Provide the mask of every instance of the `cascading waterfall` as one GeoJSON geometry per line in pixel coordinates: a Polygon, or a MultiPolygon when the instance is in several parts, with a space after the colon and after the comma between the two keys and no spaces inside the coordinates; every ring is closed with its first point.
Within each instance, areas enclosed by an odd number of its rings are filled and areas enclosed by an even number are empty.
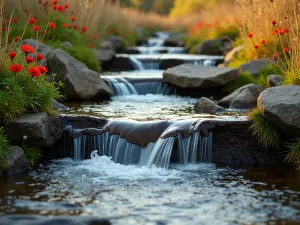
{"type": "Polygon", "coordinates": [[[102,77],[110,86],[114,91],[114,96],[135,95],[157,94],[162,95],[169,95],[176,94],[176,88],[166,83],[161,82],[157,81],[149,81],[143,82],[135,81],[131,83],[125,78],[120,76],[116,77],[108,76],[102,76],[102,77]]]}
{"type": "Polygon", "coordinates": [[[211,132],[208,136],[202,136],[199,132],[193,133],[190,137],[183,139],[180,134],[176,137],[160,138],[154,143],[150,143],[144,148],[136,144],[130,144],[123,138],[118,135],[111,135],[107,132],[103,133],[103,134],[95,136],[88,136],[84,135],[74,140],[74,149],[73,158],[76,160],[83,160],[89,157],[94,150],[98,150],[99,156],[106,156],[111,157],[114,162],[126,165],[134,164],[138,165],[151,167],[153,165],[164,168],[168,168],[169,166],[171,155],[173,150],[177,151],[180,163],[184,164],[200,162],[211,162],[212,146],[212,136],[211,132]]]}
{"type": "Polygon", "coordinates": [[[129,58],[131,61],[136,71],[137,70],[144,70],[148,68],[145,68],[143,63],[133,56],[129,57],[129,58]]]}

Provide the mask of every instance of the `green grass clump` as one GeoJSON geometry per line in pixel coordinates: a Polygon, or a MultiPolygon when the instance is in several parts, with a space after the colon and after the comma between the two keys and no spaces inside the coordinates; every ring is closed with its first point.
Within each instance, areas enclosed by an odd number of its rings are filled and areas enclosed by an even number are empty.
{"type": "Polygon", "coordinates": [[[0,175],[5,168],[6,167],[5,162],[5,157],[7,156],[8,152],[8,141],[5,135],[4,136],[3,128],[0,128],[0,175]]]}
{"type": "Polygon", "coordinates": [[[284,75],[283,85],[300,85],[300,73],[299,69],[295,67],[291,70],[287,71],[284,75]]]}
{"type": "Polygon", "coordinates": [[[298,171],[300,172],[300,140],[299,138],[295,140],[295,142],[289,144],[288,146],[289,150],[287,156],[285,158],[285,162],[294,166],[296,166],[298,171]]]}
{"type": "Polygon", "coordinates": [[[71,48],[65,48],[64,50],[70,54],[73,57],[79,61],[83,63],[89,68],[92,70],[99,72],[101,71],[101,68],[99,60],[97,59],[95,54],[93,50],[87,47],[77,46],[75,46],[71,48]]]}
{"type": "Polygon", "coordinates": [[[256,84],[257,83],[255,78],[252,76],[251,76],[249,72],[241,72],[240,75],[239,79],[233,81],[228,84],[224,87],[224,91],[227,93],[231,93],[241,87],[248,84],[252,83],[256,84]]]}
{"type": "Polygon", "coordinates": [[[281,142],[280,137],[280,135],[278,131],[273,124],[272,124],[265,118],[263,114],[258,108],[254,108],[248,115],[248,119],[253,123],[250,127],[250,129],[254,137],[255,136],[256,137],[258,141],[263,147],[268,148],[279,148],[281,142]]]}
{"type": "Polygon", "coordinates": [[[30,165],[33,167],[37,164],[37,163],[42,157],[41,152],[40,150],[36,148],[28,147],[25,145],[23,145],[22,148],[24,152],[24,153],[28,160],[30,165]]]}
{"type": "Polygon", "coordinates": [[[260,72],[260,73],[256,79],[257,81],[256,83],[261,85],[266,88],[268,87],[268,84],[267,79],[269,75],[276,75],[281,74],[281,72],[279,68],[276,66],[271,64],[266,67],[268,68],[266,68],[260,72]]]}

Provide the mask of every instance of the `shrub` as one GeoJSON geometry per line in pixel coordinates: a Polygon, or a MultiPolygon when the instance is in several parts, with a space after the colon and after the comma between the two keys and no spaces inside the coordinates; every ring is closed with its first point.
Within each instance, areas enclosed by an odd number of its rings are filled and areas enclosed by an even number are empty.
{"type": "Polygon", "coordinates": [[[287,156],[285,158],[285,162],[294,166],[298,167],[297,171],[298,170],[300,173],[300,139],[296,139],[293,143],[288,144],[288,146],[289,150],[287,156]]]}
{"type": "Polygon", "coordinates": [[[6,167],[5,162],[5,158],[8,153],[8,141],[5,135],[4,136],[3,128],[0,128],[0,175],[5,168],[6,167]]]}
{"type": "Polygon", "coordinates": [[[262,112],[257,108],[255,108],[248,114],[248,118],[252,123],[253,124],[249,127],[252,133],[256,138],[261,145],[266,148],[279,148],[281,142],[279,133],[275,126],[268,121],[264,116],[262,112]]]}
{"type": "Polygon", "coordinates": [[[29,147],[25,145],[23,145],[22,148],[24,152],[24,153],[28,160],[30,165],[33,167],[37,164],[37,163],[42,157],[40,150],[36,148],[29,147]]]}

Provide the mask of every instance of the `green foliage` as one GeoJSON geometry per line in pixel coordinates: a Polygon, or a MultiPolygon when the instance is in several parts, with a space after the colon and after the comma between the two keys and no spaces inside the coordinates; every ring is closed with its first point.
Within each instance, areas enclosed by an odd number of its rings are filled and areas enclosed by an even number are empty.
{"type": "Polygon", "coordinates": [[[291,143],[288,145],[289,151],[286,157],[285,158],[285,162],[289,163],[287,164],[296,165],[294,166],[298,167],[298,171],[300,171],[300,139],[298,138],[292,143],[291,143]]]}
{"type": "Polygon", "coordinates": [[[254,108],[248,115],[249,122],[250,121],[252,121],[252,126],[251,124],[250,129],[254,137],[255,136],[256,137],[258,141],[263,147],[268,148],[279,148],[281,142],[279,133],[275,126],[268,121],[264,116],[262,112],[257,108],[254,108]]]}
{"type": "Polygon", "coordinates": [[[283,85],[300,85],[300,72],[298,68],[294,67],[293,69],[287,71],[284,75],[283,85]]]}
{"type": "Polygon", "coordinates": [[[37,163],[42,157],[41,152],[40,150],[36,148],[28,147],[25,145],[23,145],[22,148],[24,152],[24,153],[28,160],[30,165],[33,167],[37,164],[37,163]]]}
{"type": "MultiPolygon", "coordinates": [[[[61,100],[62,96],[59,91],[63,83],[57,83],[53,81],[48,83],[46,75],[42,75],[38,78],[34,78],[30,76],[27,70],[28,66],[22,60],[24,56],[19,53],[14,63],[18,63],[23,65],[24,70],[21,72],[16,74],[9,71],[9,67],[11,63],[10,59],[7,59],[2,66],[0,72],[0,120],[5,123],[9,123],[16,118],[23,115],[24,113],[37,112],[46,112],[51,114],[56,112],[52,109],[53,99],[61,100]]],[[[33,63],[29,66],[34,67],[37,65],[33,63]]]]}
{"type": "Polygon", "coordinates": [[[227,93],[231,93],[239,88],[248,84],[252,83],[256,84],[257,83],[255,78],[252,77],[249,72],[241,72],[240,75],[239,79],[233,81],[228,84],[224,87],[224,91],[227,93]]]}
{"type": "Polygon", "coordinates": [[[281,73],[278,67],[274,65],[270,64],[272,65],[270,65],[266,68],[260,72],[259,76],[257,77],[257,81],[256,83],[261,85],[266,88],[268,87],[267,79],[269,75],[274,75],[279,74],[281,73]]]}
{"type": "Polygon", "coordinates": [[[0,175],[1,173],[5,168],[6,167],[5,162],[5,158],[8,153],[8,141],[5,135],[4,136],[3,128],[0,128],[0,175]]]}
{"type": "Polygon", "coordinates": [[[197,48],[199,44],[201,44],[205,39],[193,36],[188,36],[186,40],[186,48],[190,50],[188,51],[192,54],[194,54],[196,49],[197,48]]]}
{"type": "Polygon", "coordinates": [[[64,50],[70,54],[73,57],[79,61],[83,63],[89,68],[92,70],[99,72],[101,71],[100,63],[95,54],[93,50],[87,47],[75,46],[71,48],[65,48],[64,50]]]}

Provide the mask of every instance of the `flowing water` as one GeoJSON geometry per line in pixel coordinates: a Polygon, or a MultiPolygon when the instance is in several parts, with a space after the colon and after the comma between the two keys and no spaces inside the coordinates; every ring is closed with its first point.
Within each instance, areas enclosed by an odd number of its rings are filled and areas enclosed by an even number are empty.
{"type": "Polygon", "coordinates": [[[70,159],[55,160],[27,177],[16,177],[0,181],[0,214],[78,215],[91,216],[107,218],[115,225],[134,224],[172,224],[177,225],[188,224],[192,225],[201,224],[229,224],[299,224],[300,218],[300,184],[292,170],[281,166],[248,166],[244,168],[232,168],[220,165],[206,164],[171,165],[171,169],[130,165],[123,165],[115,163],[107,157],[103,156],[84,161],[74,161],[70,159]]]}
{"type": "MultiPolygon", "coordinates": [[[[110,135],[106,132],[90,137],[84,135],[72,140],[72,159],[68,158],[48,162],[29,174],[8,178],[0,178],[0,215],[15,214],[30,214],[52,216],[80,215],[107,218],[115,225],[139,224],[152,225],[162,225],[166,224],[179,225],[218,224],[222,225],[249,224],[300,224],[300,182],[293,170],[282,165],[244,166],[240,165],[236,167],[206,163],[211,161],[213,133],[203,135],[197,131],[187,138],[183,138],[180,134],[166,138],[159,138],[155,143],[151,142],[143,148],[138,145],[129,143],[118,135],[110,135]],[[174,164],[171,159],[175,148],[179,164],[174,164]],[[92,159],[88,159],[91,153],[92,159]]],[[[133,121],[146,121],[167,120],[176,123],[197,118],[215,118],[223,120],[238,119],[242,120],[246,118],[231,113],[224,115],[194,114],[192,107],[197,98],[178,96],[176,87],[163,83],[162,73],[159,69],[162,60],[180,60],[192,64],[215,65],[222,57],[195,56],[187,55],[184,48],[172,48],[163,46],[164,41],[169,35],[163,32],[158,32],[157,37],[148,39],[148,45],[130,48],[141,53],[136,55],[118,55],[130,59],[137,71],[117,73],[107,73],[100,75],[114,89],[114,95],[110,101],[102,102],[98,101],[78,103],[67,103],[71,108],[69,113],[91,115],[112,120],[133,121]]]]}

